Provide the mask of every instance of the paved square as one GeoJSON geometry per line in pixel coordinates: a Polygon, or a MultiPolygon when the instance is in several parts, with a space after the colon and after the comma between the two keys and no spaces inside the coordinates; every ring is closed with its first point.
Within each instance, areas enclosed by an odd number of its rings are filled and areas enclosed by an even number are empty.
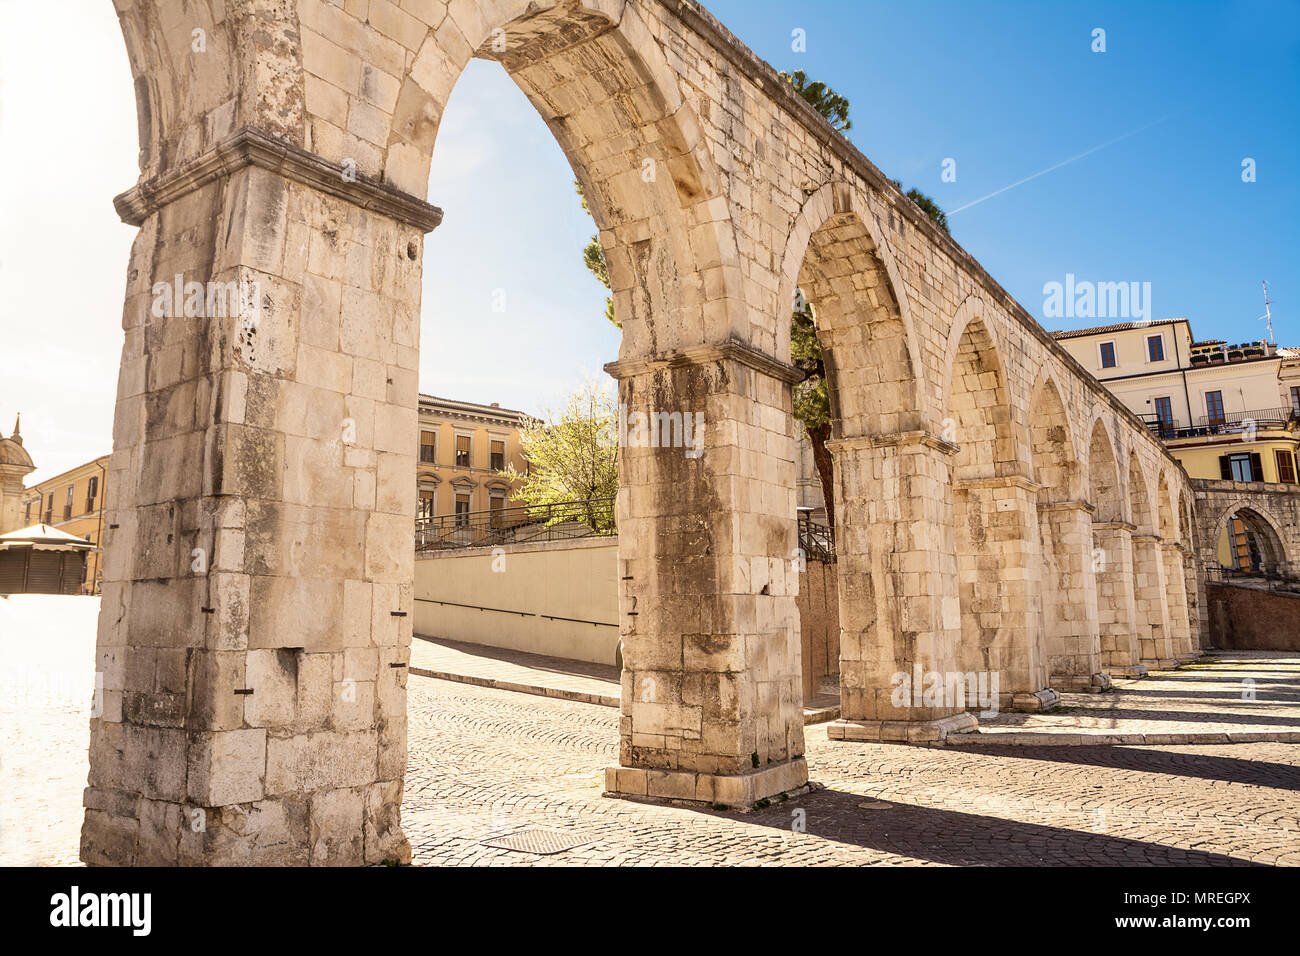
{"type": "Polygon", "coordinates": [[[1259,742],[1228,745],[950,748],[942,749],[828,741],[824,726],[807,727],[809,776],[824,789],[747,814],[640,804],[601,796],[602,769],[617,759],[617,711],[604,707],[413,676],[409,687],[410,758],[403,814],[416,865],[845,865],[884,864],[1013,865],[1229,865],[1300,864],[1300,744],[1259,742]],[[567,828],[591,842],[546,858],[482,845],[490,835],[528,827],[567,828]]]}

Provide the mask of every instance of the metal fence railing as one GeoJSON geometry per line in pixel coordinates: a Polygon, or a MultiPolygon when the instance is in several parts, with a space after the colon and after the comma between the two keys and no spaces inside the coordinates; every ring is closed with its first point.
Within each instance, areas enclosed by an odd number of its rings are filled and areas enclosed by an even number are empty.
{"type": "Polygon", "coordinates": [[[1268,568],[1246,570],[1218,565],[1206,565],[1206,581],[1229,584],[1236,583],[1263,583],[1271,590],[1287,591],[1300,593],[1300,577],[1268,568]]]}
{"type": "MultiPolygon", "coordinates": [[[[617,535],[615,497],[532,506],[517,506],[417,519],[415,527],[415,550],[419,552],[477,547],[492,547],[540,541],[569,540],[617,535]]],[[[808,512],[800,512],[797,521],[799,547],[807,560],[832,563],[836,561],[833,531],[829,526],[812,521],[808,512]]]]}
{"type": "Polygon", "coordinates": [[[540,505],[517,506],[416,519],[415,546],[417,552],[424,551],[476,547],[491,547],[530,542],[575,539],[616,534],[614,497],[540,505]]]}
{"type": "Polygon", "coordinates": [[[829,526],[813,522],[808,512],[800,511],[798,515],[798,534],[799,546],[806,559],[828,563],[834,563],[836,559],[833,531],[829,526]]]}

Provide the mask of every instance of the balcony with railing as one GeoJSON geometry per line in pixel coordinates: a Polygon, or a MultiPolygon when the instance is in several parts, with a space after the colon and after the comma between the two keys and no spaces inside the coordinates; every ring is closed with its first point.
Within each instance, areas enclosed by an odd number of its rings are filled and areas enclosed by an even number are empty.
{"type": "Polygon", "coordinates": [[[1219,416],[1199,416],[1191,427],[1180,426],[1173,422],[1162,420],[1155,414],[1145,414],[1140,416],[1151,431],[1164,440],[1225,435],[1248,435],[1252,432],[1270,428],[1283,429],[1300,426],[1300,418],[1293,409],[1286,407],[1227,412],[1219,416]]]}

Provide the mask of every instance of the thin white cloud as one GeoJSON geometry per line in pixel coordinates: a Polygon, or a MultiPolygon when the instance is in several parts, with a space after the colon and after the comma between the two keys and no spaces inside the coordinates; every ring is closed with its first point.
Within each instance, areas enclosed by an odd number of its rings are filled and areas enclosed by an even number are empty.
{"type": "Polygon", "coordinates": [[[1162,118],[1114,138],[1068,158],[972,201],[947,212],[950,216],[977,205],[1055,170],[1066,166],[1155,126],[1165,122],[1177,114],[1170,114],[1162,118]]]}

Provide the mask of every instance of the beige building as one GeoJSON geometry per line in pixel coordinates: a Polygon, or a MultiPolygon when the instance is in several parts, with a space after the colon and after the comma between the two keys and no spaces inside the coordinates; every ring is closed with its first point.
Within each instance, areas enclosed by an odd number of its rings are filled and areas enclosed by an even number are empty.
{"type": "Polygon", "coordinates": [[[41,523],[86,541],[96,547],[86,555],[86,571],[81,593],[99,594],[101,551],[99,546],[102,539],[104,520],[103,504],[107,487],[109,456],[105,455],[24,489],[18,526],[23,528],[41,523]]]}
{"type": "Polygon", "coordinates": [[[1146,323],[1126,323],[1053,333],[1067,350],[1156,432],[1193,478],[1296,484],[1300,475],[1300,349],[1276,347],[1263,341],[1229,345],[1219,340],[1196,341],[1187,319],[1178,318],[1146,323]]]}
{"type": "Polygon", "coordinates": [[[419,443],[417,461],[417,522],[445,515],[459,515],[505,509],[513,486],[500,472],[510,463],[520,474],[527,470],[520,443],[520,432],[528,417],[520,411],[420,394],[419,402],[419,443]]]}

